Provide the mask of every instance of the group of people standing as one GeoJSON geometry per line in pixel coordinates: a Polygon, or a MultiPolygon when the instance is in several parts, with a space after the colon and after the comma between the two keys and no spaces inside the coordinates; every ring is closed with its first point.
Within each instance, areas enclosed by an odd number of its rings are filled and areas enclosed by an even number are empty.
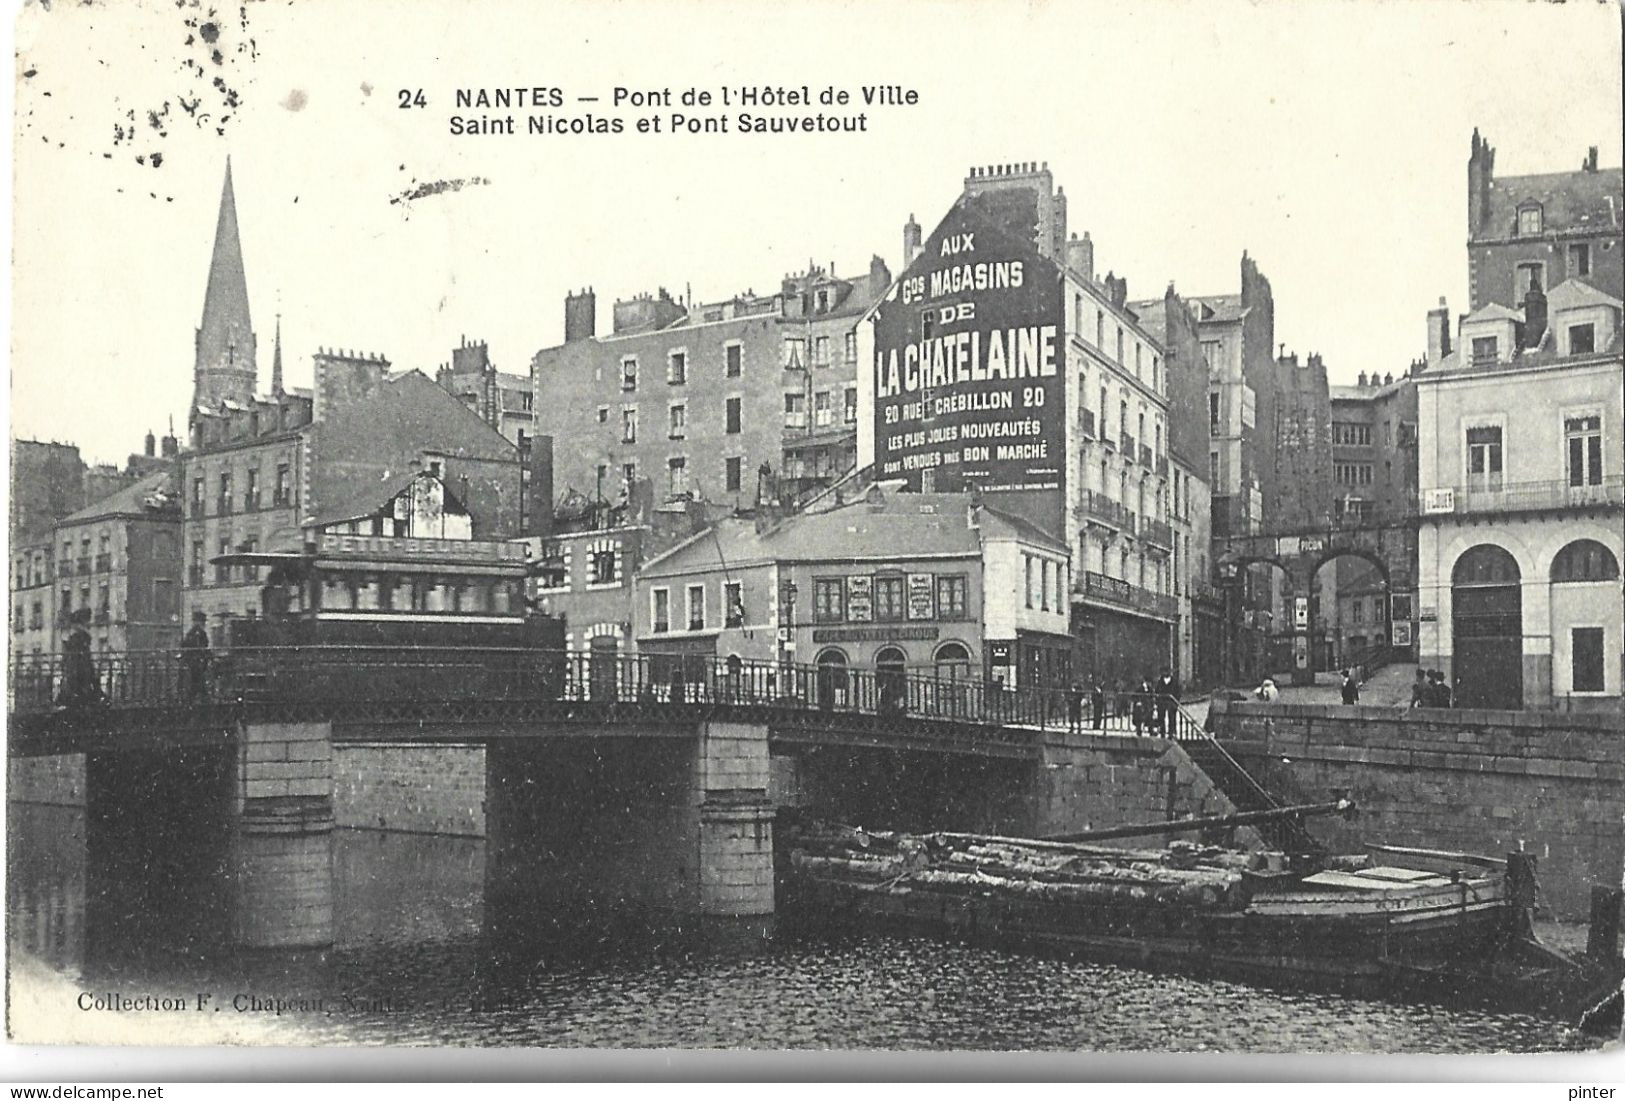
{"type": "Polygon", "coordinates": [[[1070,729],[1076,732],[1085,728],[1085,703],[1094,729],[1104,729],[1108,719],[1128,717],[1136,734],[1173,735],[1176,731],[1180,685],[1171,669],[1165,668],[1158,678],[1143,677],[1137,682],[1114,681],[1109,687],[1104,679],[1087,678],[1073,683],[1068,691],[1068,716],[1070,729]]]}
{"type": "Polygon", "coordinates": [[[1450,708],[1454,706],[1453,693],[1441,670],[1425,670],[1418,666],[1411,692],[1410,707],[1450,708]]]}
{"type": "MultiPolygon", "coordinates": [[[[59,685],[56,701],[58,708],[73,710],[105,704],[107,700],[102,671],[98,669],[89,632],[90,614],[89,609],[79,609],[70,614],[68,637],[64,640],[59,685]]],[[[196,612],[193,616],[193,624],[180,643],[181,695],[188,700],[202,700],[208,697],[211,657],[204,613],[196,612]]]]}

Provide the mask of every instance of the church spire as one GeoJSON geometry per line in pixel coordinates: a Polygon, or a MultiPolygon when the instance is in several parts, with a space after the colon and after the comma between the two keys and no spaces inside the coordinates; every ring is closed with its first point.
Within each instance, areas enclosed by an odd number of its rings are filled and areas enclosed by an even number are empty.
{"type": "Polygon", "coordinates": [[[283,396],[283,376],[282,353],[280,337],[280,312],[276,316],[273,358],[271,380],[271,391],[273,396],[279,399],[283,396]]]}
{"type": "Polygon", "coordinates": [[[201,322],[196,334],[195,403],[212,407],[224,398],[246,405],[254,396],[257,361],[239,233],[230,160],[228,156],[201,322]]]}

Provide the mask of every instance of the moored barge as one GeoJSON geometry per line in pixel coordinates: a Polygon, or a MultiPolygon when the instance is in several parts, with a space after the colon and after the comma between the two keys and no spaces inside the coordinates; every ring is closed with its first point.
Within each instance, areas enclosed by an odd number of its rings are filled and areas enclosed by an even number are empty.
{"type": "MultiPolygon", "coordinates": [[[[1363,854],[1340,856],[1256,852],[1178,841],[1162,849],[954,833],[904,834],[813,824],[790,827],[780,861],[782,913],[828,925],[854,923],[1068,953],[1100,961],[1365,996],[1463,997],[1575,1019],[1619,989],[1618,948],[1597,959],[1568,957],[1539,945],[1528,922],[1534,896],[1533,861],[1515,853],[1509,858],[1373,845],[1363,854]]],[[[1168,831],[1179,823],[1100,831],[1115,838],[1168,831]]]]}

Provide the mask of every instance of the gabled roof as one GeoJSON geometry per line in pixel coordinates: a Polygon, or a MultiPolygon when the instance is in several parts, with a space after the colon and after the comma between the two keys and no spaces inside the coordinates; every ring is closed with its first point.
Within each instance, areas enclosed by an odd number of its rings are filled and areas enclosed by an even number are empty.
{"type": "Polygon", "coordinates": [[[1578,278],[1571,278],[1553,288],[1546,296],[1549,314],[1562,310],[1600,306],[1606,306],[1620,310],[1625,305],[1622,301],[1578,278]]]}
{"type": "Polygon", "coordinates": [[[979,510],[979,520],[989,537],[1009,536],[1044,546],[1064,554],[1068,549],[1067,544],[1026,519],[983,504],[979,510]]]}
{"type": "Polygon", "coordinates": [[[1487,321],[1511,321],[1521,324],[1525,319],[1523,311],[1511,309],[1498,303],[1491,302],[1481,307],[1462,320],[1463,325],[1487,321]]]}
{"type": "Polygon", "coordinates": [[[1186,299],[1198,322],[1226,322],[1242,320],[1247,314],[1248,308],[1243,306],[1241,294],[1225,294],[1212,296],[1199,296],[1186,299]]]}
{"type": "Polygon", "coordinates": [[[156,510],[148,505],[147,500],[161,491],[173,499],[175,489],[173,472],[163,471],[139,480],[94,503],[69,515],[57,523],[64,526],[86,521],[116,516],[137,516],[152,515],[156,510]]]}

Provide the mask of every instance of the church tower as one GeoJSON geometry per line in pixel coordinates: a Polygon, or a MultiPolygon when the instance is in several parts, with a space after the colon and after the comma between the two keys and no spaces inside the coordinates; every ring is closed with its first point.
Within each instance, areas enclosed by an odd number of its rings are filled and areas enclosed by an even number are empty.
{"type": "Polygon", "coordinates": [[[228,157],[201,323],[196,331],[193,420],[199,405],[213,409],[224,399],[247,407],[253,399],[257,377],[256,342],[251,320],[235,205],[230,161],[228,157]]]}

